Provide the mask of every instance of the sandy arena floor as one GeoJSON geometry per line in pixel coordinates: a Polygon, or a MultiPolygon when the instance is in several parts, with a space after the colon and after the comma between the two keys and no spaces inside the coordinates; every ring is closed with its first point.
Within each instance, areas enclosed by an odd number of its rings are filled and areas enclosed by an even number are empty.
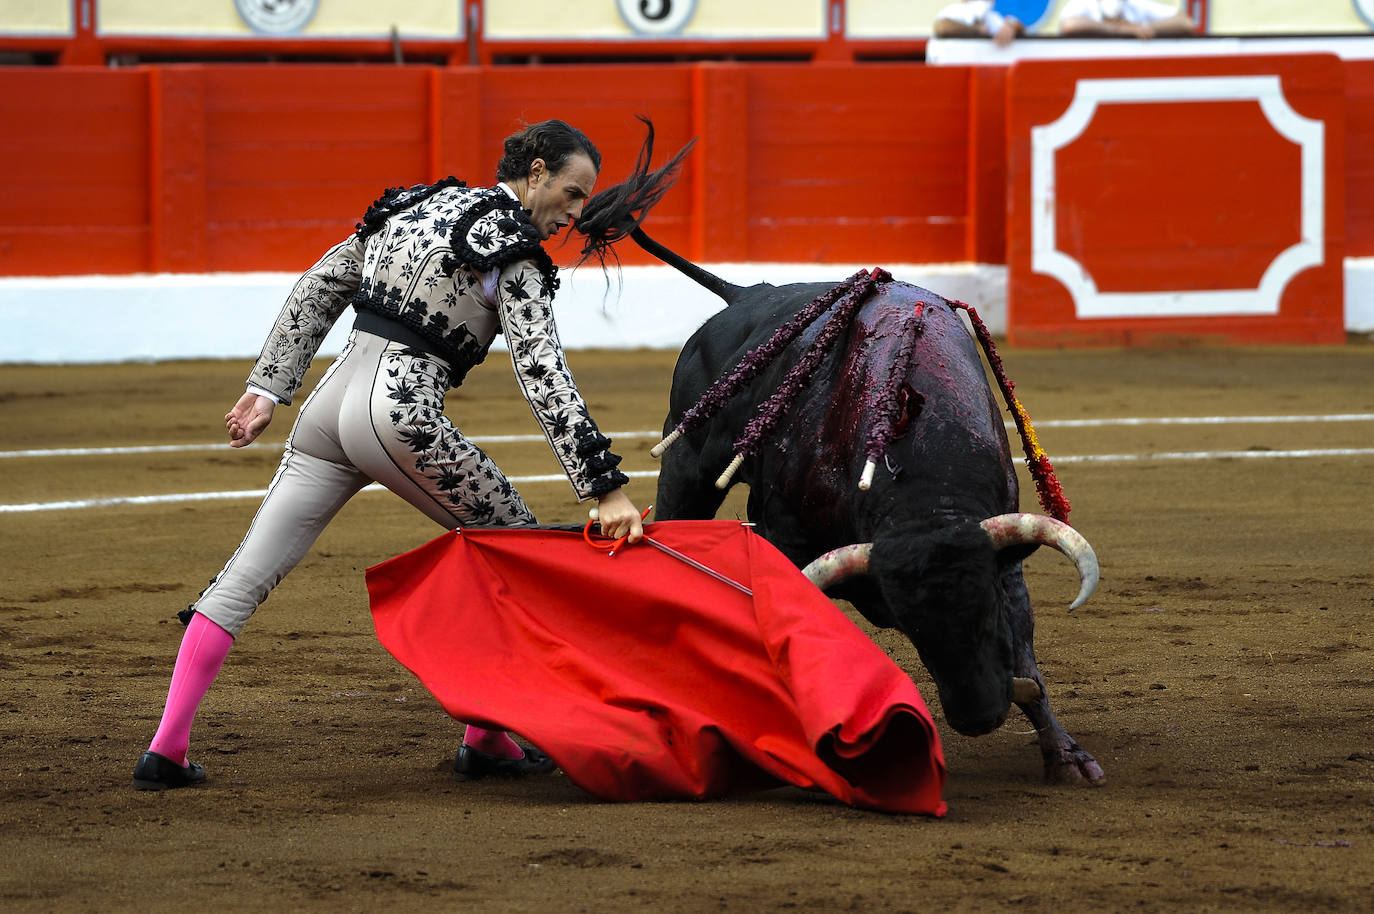
{"type": "MultiPolygon", "coordinates": [[[[1374,911],[1374,569],[1371,565],[1374,498],[1374,344],[1358,338],[1345,347],[1002,352],[1104,571],[1101,589],[1081,611],[1065,613],[1077,581],[1064,559],[1043,549],[1026,566],[1039,611],[1038,652],[1060,721],[1105,766],[1109,780],[1096,790],[1045,786],[1029,725],[1017,714],[999,732],[973,740],[942,731],[950,772],[945,820],[872,814],[793,789],[706,803],[610,805],[592,801],[560,775],[530,782],[457,784],[447,772],[461,730],[373,638],[362,570],[440,532],[390,493],[360,494],[252,621],[202,708],[192,749],[212,778],[204,788],[148,795],[131,789],[130,770],[157,724],[181,630],[173,614],[188,604],[235,547],[258,502],[250,497],[0,512],[3,582],[0,586],[0,908],[7,912],[146,911],[990,911],[1374,911]],[[1056,421],[1157,417],[1332,416],[1363,416],[1332,421],[1056,425],[1056,421]]],[[[287,410],[254,448],[14,456],[8,451],[220,443],[223,414],[242,390],[246,361],[0,369],[0,506],[265,488],[296,410],[287,410]]],[[[570,361],[603,429],[622,433],[661,426],[673,354],[661,352],[572,352],[570,361]]],[[[493,356],[450,401],[449,414],[473,437],[538,433],[501,353],[493,356]]],[[[488,448],[511,476],[557,473],[546,445],[514,442],[488,448]]],[[[544,522],[584,518],[563,482],[521,486],[544,522]]],[[[875,636],[937,704],[910,644],[885,632],[875,636]]],[[[653,470],[649,436],[620,440],[630,470],[653,470]]],[[[639,503],[652,502],[653,480],[634,481],[639,503]]]]}

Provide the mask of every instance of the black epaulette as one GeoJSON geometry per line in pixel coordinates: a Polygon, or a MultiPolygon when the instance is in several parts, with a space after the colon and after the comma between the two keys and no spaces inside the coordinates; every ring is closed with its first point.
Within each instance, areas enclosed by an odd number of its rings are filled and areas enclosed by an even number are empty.
{"type": "Polygon", "coordinates": [[[387,219],[398,213],[410,208],[446,188],[453,187],[467,187],[466,182],[450,176],[432,184],[419,184],[406,188],[399,187],[389,188],[369,207],[361,222],[356,225],[357,237],[365,239],[380,230],[387,219]]]}
{"type": "Polygon", "coordinates": [[[518,260],[530,259],[538,266],[549,294],[558,287],[557,269],[542,245],[538,232],[519,203],[499,188],[493,188],[491,192],[477,199],[456,221],[450,236],[451,256],[443,266],[449,273],[463,265],[480,272],[498,269],[518,260]]]}

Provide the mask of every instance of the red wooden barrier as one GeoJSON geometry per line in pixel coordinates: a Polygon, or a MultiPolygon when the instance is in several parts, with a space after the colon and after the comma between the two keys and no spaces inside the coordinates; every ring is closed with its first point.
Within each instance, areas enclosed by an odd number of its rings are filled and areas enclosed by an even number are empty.
{"type": "Polygon", "coordinates": [[[1374,256],[1374,60],[1351,60],[1345,62],[1346,122],[1347,135],[1345,172],[1346,184],[1346,251],[1349,256],[1364,257],[1374,256]]]}
{"type": "Polygon", "coordinates": [[[884,65],[814,65],[793,67],[756,67],[747,69],[749,111],[743,145],[747,152],[749,238],[744,258],[757,261],[939,262],[964,259],[967,185],[968,76],[966,70],[884,65]]]}
{"type": "Polygon", "coordinates": [[[1346,105],[1342,62],[1330,55],[1098,61],[1025,61],[1013,66],[1009,83],[1011,155],[1008,339],[1018,344],[1121,343],[1188,337],[1297,342],[1338,342],[1344,339],[1343,299],[1346,105]]]}
{"type": "MultiPolygon", "coordinates": [[[[410,67],[351,65],[187,65],[129,68],[0,68],[0,185],[8,204],[0,214],[0,275],[300,269],[347,232],[383,188],[455,174],[475,183],[490,181],[502,139],[520,123],[558,115],[587,128],[606,156],[603,184],[628,170],[642,134],[634,114],[650,114],[659,128],[661,156],[695,136],[699,141],[679,185],[652,215],[651,228],[664,242],[702,261],[810,261],[872,264],[952,261],[1007,262],[1007,244],[1027,243],[1028,222],[1008,228],[1007,69],[990,67],[927,67],[917,64],[697,64],[497,67],[410,67]]],[[[1345,141],[1328,132],[1327,154],[1345,149],[1344,197],[1327,182],[1328,217],[1344,208],[1346,220],[1325,235],[1344,239],[1346,255],[1374,257],[1374,61],[1345,61],[1322,71],[1344,86],[1345,141]]],[[[1179,62],[1141,61],[1137,72],[1160,73],[1179,62]]],[[[1095,63],[1060,62],[1066,72],[1096,73],[1095,63]]],[[[648,262],[633,246],[624,247],[627,263],[648,262]]]]}
{"type": "Polygon", "coordinates": [[[0,192],[6,204],[0,214],[0,276],[63,273],[129,272],[148,268],[149,233],[149,135],[148,76],[144,73],[103,70],[54,71],[17,68],[0,71],[0,192]]]}
{"type": "MultiPolygon", "coordinates": [[[[348,232],[384,188],[456,174],[472,183],[490,183],[503,139],[523,123],[558,116],[586,130],[604,154],[603,185],[629,171],[644,132],[634,115],[653,117],[661,157],[697,136],[700,140],[678,187],[652,214],[652,234],[690,256],[709,261],[940,262],[966,259],[968,72],[901,65],[743,65],[707,64],[480,68],[176,65],[109,70],[68,67],[0,70],[0,116],[9,136],[0,149],[0,183],[14,203],[0,217],[0,275],[301,269],[348,232]],[[899,101],[921,99],[918,117],[899,101]]],[[[649,262],[628,244],[621,253],[627,263],[649,262]]]]}

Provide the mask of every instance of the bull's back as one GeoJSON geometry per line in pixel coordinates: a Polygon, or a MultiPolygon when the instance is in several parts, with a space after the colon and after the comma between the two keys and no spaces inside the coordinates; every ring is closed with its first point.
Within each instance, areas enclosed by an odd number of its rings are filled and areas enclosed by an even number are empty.
{"type": "MultiPolygon", "coordinates": [[[[778,287],[767,284],[760,284],[740,290],[739,296],[705,322],[685,343],[676,364],[671,395],[674,418],[693,407],[710,386],[736,366],[744,356],[773,337],[778,330],[814,299],[832,287],[830,283],[806,283],[778,287]]],[[[782,360],[764,370],[764,375],[741,395],[747,400],[771,381],[776,384],[782,360]]]]}
{"type": "MultiPolygon", "coordinates": [[[[776,481],[788,503],[800,506],[800,520],[836,540],[872,538],[875,527],[926,515],[935,520],[1012,510],[1017,500],[1016,482],[1003,423],[987,382],[978,348],[955,310],[939,295],[905,283],[884,283],[863,306],[818,371],[816,380],[798,399],[770,455],[777,465],[763,467],[765,478],[776,481]],[[868,492],[857,489],[871,439],[888,429],[891,437],[868,492]]],[[[786,361],[794,363],[821,331],[820,323],[800,339],[786,361]]]]}

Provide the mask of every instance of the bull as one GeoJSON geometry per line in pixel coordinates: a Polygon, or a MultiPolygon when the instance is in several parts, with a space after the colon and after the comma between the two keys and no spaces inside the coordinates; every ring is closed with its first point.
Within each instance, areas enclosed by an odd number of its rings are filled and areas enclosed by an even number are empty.
{"type": "Polygon", "coordinates": [[[839,288],[834,283],[734,286],[681,257],[636,228],[631,233],[640,246],[723,299],[726,305],[690,337],[676,362],[663,441],[653,452],[662,458],[656,502],[657,519],[712,519],[735,481],[748,484],[747,515],[758,531],[832,597],[849,601],[872,625],[906,634],[935,683],[944,716],[954,730],[973,737],[1001,727],[1014,701],[1038,733],[1047,780],[1096,783],[1105,775],[1096,760],[1070,737],[1053,714],[1033,646],[1034,615],[1021,564],[1040,544],[1056,548],[1073,561],[1081,578],[1075,609],[1097,586],[1097,560],[1086,540],[1060,519],[1019,512],[1019,484],[1006,430],[976,343],[951,302],[917,286],[878,277],[842,319],[840,301],[806,325],[803,311],[839,288]],[[772,345],[776,358],[747,370],[750,358],[772,345]],[[744,440],[761,422],[766,442],[744,440]],[[738,389],[721,393],[733,365],[738,389]],[[798,366],[809,358],[813,373],[798,380],[798,366]],[[782,327],[797,335],[783,345],[782,327]]]}

